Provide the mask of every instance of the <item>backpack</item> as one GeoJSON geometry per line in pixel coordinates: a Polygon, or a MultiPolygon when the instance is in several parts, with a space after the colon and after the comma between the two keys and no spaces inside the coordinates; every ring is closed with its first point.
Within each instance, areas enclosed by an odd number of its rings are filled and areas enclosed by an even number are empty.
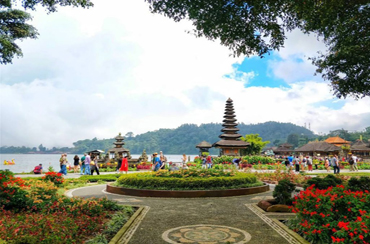
{"type": "Polygon", "coordinates": [[[40,166],[36,166],[33,171],[35,173],[40,173],[41,169],[40,166]]]}

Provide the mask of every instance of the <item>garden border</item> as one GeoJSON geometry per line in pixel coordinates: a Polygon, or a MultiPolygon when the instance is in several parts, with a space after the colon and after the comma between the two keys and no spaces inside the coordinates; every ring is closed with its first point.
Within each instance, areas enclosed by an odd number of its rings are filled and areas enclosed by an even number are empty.
{"type": "MultiPolygon", "coordinates": [[[[125,224],[110,241],[109,244],[126,244],[128,243],[138,227],[148,211],[149,211],[150,207],[146,206],[141,206],[136,211],[125,224]]],[[[134,207],[136,206],[131,206],[134,207]]]]}
{"type": "Polygon", "coordinates": [[[235,189],[219,190],[188,190],[184,191],[158,190],[136,189],[113,186],[107,183],[106,190],[107,192],[112,193],[123,195],[127,195],[143,197],[153,197],[176,198],[187,198],[210,197],[226,197],[233,196],[248,195],[252,194],[265,192],[270,190],[269,185],[265,184],[262,186],[246,188],[235,189]]]}
{"type": "MultiPolygon", "coordinates": [[[[286,219],[290,217],[291,217],[291,215],[289,216],[277,218],[277,216],[272,217],[271,215],[265,214],[261,211],[257,204],[245,204],[246,207],[254,213],[279,234],[290,243],[293,244],[309,244],[309,242],[303,238],[298,234],[289,229],[288,227],[279,221],[279,219],[286,219]]],[[[282,213],[278,215],[280,215],[284,216],[286,214],[282,213]]]]}

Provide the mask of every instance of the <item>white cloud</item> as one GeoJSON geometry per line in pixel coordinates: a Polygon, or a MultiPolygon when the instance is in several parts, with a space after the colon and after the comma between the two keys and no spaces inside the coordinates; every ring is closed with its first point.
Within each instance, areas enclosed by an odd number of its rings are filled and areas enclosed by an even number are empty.
{"type": "Polygon", "coordinates": [[[88,138],[112,138],[119,132],[125,133],[131,131],[137,134],[161,128],[174,128],[186,123],[199,123],[221,122],[226,99],[231,97],[234,101],[238,122],[255,123],[274,120],[302,125],[306,122],[311,122],[311,126],[316,132],[325,131],[338,127],[363,129],[368,120],[370,103],[368,98],[359,101],[349,100],[339,111],[314,104],[333,98],[326,83],[314,81],[305,81],[300,73],[310,73],[310,67],[291,61],[296,57],[312,53],[310,42],[295,32],[292,38],[306,44],[304,50],[297,43],[291,43],[279,53],[286,64],[274,64],[274,74],[291,83],[291,88],[243,87],[255,76],[255,72],[237,74],[230,79],[223,76],[234,72],[232,64],[241,62],[241,58],[231,58],[229,50],[215,42],[197,38],[184,32],[192,28],[188,22],[176,23],[160,15],[151,14],[146,3],[141,1],[110,1],[96,0],[94,8],[88,10],[73,8],[60,8],[58,13],[48,15],[42,10],[34,13],[34,25],[40,30],[39,40],[26,40],[20,44],[24,52],[24,58],[15,60],[14,64],[0,67],[0,100],[1,126],[0,145],[35,146],[42,144],[50,148],[54,146],[69,146],[76,140],[88,138]],[[295,67],[289,72],[289,66],[295,67]]]}

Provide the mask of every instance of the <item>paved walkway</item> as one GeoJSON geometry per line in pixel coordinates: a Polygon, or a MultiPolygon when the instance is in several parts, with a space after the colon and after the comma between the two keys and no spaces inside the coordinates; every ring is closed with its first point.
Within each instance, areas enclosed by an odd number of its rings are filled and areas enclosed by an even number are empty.
{"type": "Polygon", "coordinates": [[[106,196],[111,199],[125,205],[142,206],[149,206],[150,208],[128,243],[138,244],[176,243],[205,244],[232,243],[270,244],[275,243],[290,243],[248,208],[245,204],[256,203],[261,200],[272,197],[271,191],[269,192],[246,196],[217,198],[194,198],[188,199],[135,197],[122,195],[112,194],[105,192],[105,185],[94,186],[76,189],[71,192],[72,196],[87,197],[101,197],[106,196]],[[219,239],[223,239],[220,243],[219,239]]]}

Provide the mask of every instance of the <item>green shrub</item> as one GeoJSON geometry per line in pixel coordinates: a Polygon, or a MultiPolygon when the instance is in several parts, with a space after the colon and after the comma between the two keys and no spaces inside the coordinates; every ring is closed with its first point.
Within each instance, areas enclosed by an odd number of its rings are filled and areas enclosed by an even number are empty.
{"type": "Polygon", "coordinates": [[[217,189],[234,188],[239,186],[243,186],[252,184],[257,183],[257,179],[255,175],[251,174],[240,173],[236,173],[235,176],[229,177],[225,176],[217,177],[209,177],[205,178],[199,177],[175,178],[157,177],[152,173],[142,173],[136,174],[122,175],[117,181],[118,185],[121,186],[142,189],[165,189],[169,190],[178,189],[210,189],[208,188],[217,189]]]}
{"type": "Polygon", "coordinates": [[[342,184],[342,180],[339,178],[338,178],[331,174],[330,174],[323,178],[317,177],[309,179],[305,185],[304,187],[305,189],[314,184],[315,185],[314,188],[321,189],[321,190],[326,189],[331,186],[335,187],[336,185],[340,185],[342,184]]]}
{"type": "Polygon", "coordinates": [[[118,174],[111,174],[107,175],[84,175],[79,178],[81,180],[83,180],[91,182],[98,182],[99,180],[104,181],[115,181],[122,175],[118,174]]]}
{"type": "Polygon", "coordinates": [[[370,177],[361,176],[360,178],[354,177],[353,177],[348,181],[347,188],[353,191],[366,191],[364,190],[370,191],[370,177]]]}
{"type": "Polygon", "coordinates": [[[282,179],[284,180],[280,180],[276,186],[273,192],[273,196],[277,201],[280,204],[284,204],[291,205],[292,203],[292,194],[295,189],[295,184],[291,183],[289,179],[282,179]]]}

